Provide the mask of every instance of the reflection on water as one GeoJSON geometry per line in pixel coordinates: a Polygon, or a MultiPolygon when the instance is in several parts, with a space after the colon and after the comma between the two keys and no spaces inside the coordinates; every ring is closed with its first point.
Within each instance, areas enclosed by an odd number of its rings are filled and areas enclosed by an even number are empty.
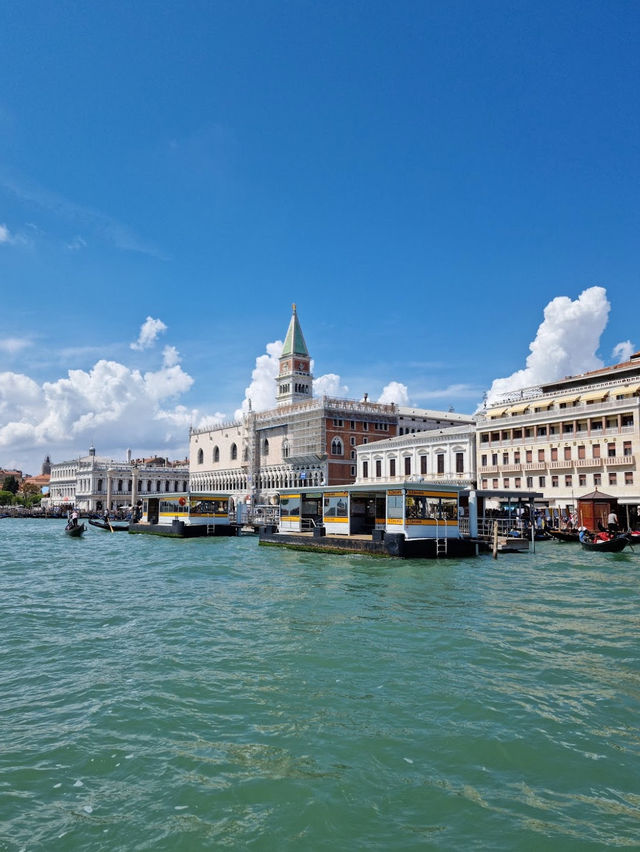
{"type": "Polygon", "coordinates": [[[0,646],[0,848],[92,850],[251,848],[262,849],[597,849],[607,846],[636,846],[640,815],[639,643],[637,625],[640,553],[586,555],[578,546],[540,543],[535,554],[452,561],[400,561],[296,553],[258,546],[254,538],[176,541],[89,531],[81,541],[67,538],[58,522],[0,520],[2,642],[0,646]]]}

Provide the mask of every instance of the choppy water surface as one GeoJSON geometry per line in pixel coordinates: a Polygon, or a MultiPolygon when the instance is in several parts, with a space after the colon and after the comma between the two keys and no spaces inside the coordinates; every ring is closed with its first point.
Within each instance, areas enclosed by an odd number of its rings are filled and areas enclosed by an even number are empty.
{"type": "Polygon", "coordinates": [[[451,561],[397,561],[297,553],[259,546],[255,538],[178,541],[90,530],[78,541],[63,535],[64,522],[0,519],[0,850],[195,850],[219,848],[269,850],[380,850],[465,849],[586,850],[640,845],[640,552],[593,556],[572,545],[540,543],[535,554],[451,561]]]}

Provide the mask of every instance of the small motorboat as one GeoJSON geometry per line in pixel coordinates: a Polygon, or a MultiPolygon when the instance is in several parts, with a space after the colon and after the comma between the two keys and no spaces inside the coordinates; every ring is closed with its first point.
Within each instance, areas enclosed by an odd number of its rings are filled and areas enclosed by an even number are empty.
{"type": "Polygon", "coordinates": [[[65,528],[65,533],[72,537],[80,537],[84,532],[86,528],[84,523],[74,525],[70,523],[68,523],[65,528]]]}
{"type": "Polygon", "coordinates": [[[621,534],[608,538],[597,536],[591,536],[586,534],[580,539],[583,549],[594,552],[620,552],[630,544],[627,534],[621,534]]]}
{"type": "Polygon", "coordinates": [[[554,540],[562,542],[579,542],[579,531],[551,529],[546,530],[554,540]]]}
{"type": "Polygon", "coordinates": [[[89,520],[88,522],[90,525],[103,530],[108,531],[116,532],[117,531],[128,531],[130,525],[126,524],[118,524],[112,523],[96,520],[89,520]]]}

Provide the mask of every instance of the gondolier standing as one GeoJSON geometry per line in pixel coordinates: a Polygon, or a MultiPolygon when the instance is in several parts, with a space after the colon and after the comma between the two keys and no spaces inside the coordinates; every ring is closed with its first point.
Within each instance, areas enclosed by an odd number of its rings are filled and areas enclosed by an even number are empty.
{"type": "Polygon", "coordinates": [[[618,520],[616,513],[612,509],[609,514],[607,520],[608,530],[611,535],[615,535],[619,529],[618,520]]]}

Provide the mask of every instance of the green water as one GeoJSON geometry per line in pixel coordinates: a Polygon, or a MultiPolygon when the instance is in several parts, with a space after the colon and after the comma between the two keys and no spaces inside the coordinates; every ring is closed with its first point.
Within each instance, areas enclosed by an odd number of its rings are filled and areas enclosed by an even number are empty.
{"type": "Polygon", "coordinates": [[[256,538],[172,540],[90,530],[78,541],[63,535],[64,521],[0,520],[0,848],[4,850],[319,850],[585,850],[640,846],[640,553],[588,554],[575,545],[540,543],[535,554],[451,561],[403,561],[309,554],[259,547],[256,538]]]}

